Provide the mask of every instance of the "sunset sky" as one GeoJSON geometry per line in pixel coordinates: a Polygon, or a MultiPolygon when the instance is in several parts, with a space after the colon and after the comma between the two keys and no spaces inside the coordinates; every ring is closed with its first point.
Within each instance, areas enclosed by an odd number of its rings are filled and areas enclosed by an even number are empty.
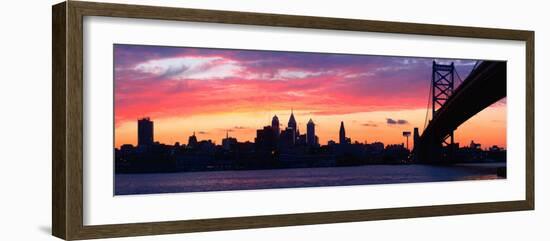
{"type": "MultiPolygon", "coordinates": [[[[137,119],[148,116],[154,121],[155,141],[168,144],[180,143],[187,144],[187,138],[195,132],[199,140],[210,139],[219,145],[227,133],[241,142],[254,140],[256,130],[271,124],[271,117],[278,115],[282,130],[286,127],[292,108],[301,133],[305,133],[307,121],[311,118],[316,125],[316,133],[321,144],[325,145],[328,140],[337,140],[340,121],[344,121],[347,135],[352,141],[367,142],[381,141],[387,144],[399,144],[405,142],[402,132],[418,127],[423,130],[430,84],[432,60],[442,63],[454,62],[460,76],[465,79],[476,62],[472,60],[449,60],[443,59],[312,53],[170,47],[131,45],[114,45],[115,109],[115,146],[137,143],[137,119]]],[[[472,140],[482,144],[483,148],[494,145],[506,147],[506,100],[501,100],[464,123],[455,133],[455,141],[464,146],[472,140]]]]}

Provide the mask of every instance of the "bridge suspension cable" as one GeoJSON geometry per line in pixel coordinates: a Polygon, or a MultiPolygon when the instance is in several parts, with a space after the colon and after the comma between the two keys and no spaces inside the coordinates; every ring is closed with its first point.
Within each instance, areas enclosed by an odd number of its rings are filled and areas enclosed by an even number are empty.
{"type": "Polygon", "coordinates": [[[434,82],[430,81],[430,85],[428,98],[426,110],[424,125],[423,129],[424,131],[426,127],[428,122],[428,118],[430,110],[430,104],[432,101],[432,95],[433,83],[434,82]]]}
{"type": "MultiPolygon", "coordinates": [[[[463,81],[458,72],[456,69],[455,67],[454,72],[458,78],[459,82],[458,85],[462,84],[463,81]]],[[[455,88],[457,87],[456,85],[455,88]]]]}
{"type": "MultiPolygon", "coordinates": [[[[470,71],[468,75],[469,76],[479,65],[482,61],[476,61],[474,65],[470,71]]],[[[459,81],[459,84],[458,85],[462,84],[463,80],[456,69],[456,67],[454,71],[459,81]]],[[[457,87],[456,85],[455,88],[457,87]]]]}

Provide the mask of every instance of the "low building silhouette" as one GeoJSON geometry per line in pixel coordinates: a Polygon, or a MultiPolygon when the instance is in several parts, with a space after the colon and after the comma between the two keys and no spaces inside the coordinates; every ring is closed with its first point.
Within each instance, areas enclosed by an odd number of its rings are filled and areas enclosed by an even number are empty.
{"type": "Polygon", "coordinates": [[[195,134],[195,132],[193,132],[193,135],[188,137],[188,142],[187,146],[190,148],[197,148],[198,146],[198,142],[197,138],[195,134]]]}

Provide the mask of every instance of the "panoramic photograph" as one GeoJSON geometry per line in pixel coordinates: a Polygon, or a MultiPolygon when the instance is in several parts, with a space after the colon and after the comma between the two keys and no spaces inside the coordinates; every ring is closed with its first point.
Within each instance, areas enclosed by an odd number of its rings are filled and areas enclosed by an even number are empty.
{"type": "Polygon", "coordinates": [[[114,195],[251,190],[281,188],[297,188],[452,181],[483,181],[506,179],[507,118],[506,105],[506,62],[486,60],[305,52],[114,44],[114,195]]]}

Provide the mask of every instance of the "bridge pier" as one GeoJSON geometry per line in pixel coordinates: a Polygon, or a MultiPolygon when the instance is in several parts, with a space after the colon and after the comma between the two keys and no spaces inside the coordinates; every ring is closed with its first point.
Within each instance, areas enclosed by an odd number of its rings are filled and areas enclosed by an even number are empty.
{"type": "Polygon", "coordinates": [[[424,140],[415,138],[414,148],[413,153],[413,161],[417,163],[430,164],[438,163],[439,164],[445,163],[444,158],[443,146],[442,146],[441,142],[437,142],[432,140],[424,140]]]}
{"type": "Polygon", "coordinates": [[[422,139],[418,135],[414,140],[413,161],[417,163],[434,164],[449,164],[454,163],[458,161],[456,154],[459,148],[458,143],[454,143],[454,136],[449,136],[450,142],[445,144],[441,140],[433,139],[422,139]]]}

